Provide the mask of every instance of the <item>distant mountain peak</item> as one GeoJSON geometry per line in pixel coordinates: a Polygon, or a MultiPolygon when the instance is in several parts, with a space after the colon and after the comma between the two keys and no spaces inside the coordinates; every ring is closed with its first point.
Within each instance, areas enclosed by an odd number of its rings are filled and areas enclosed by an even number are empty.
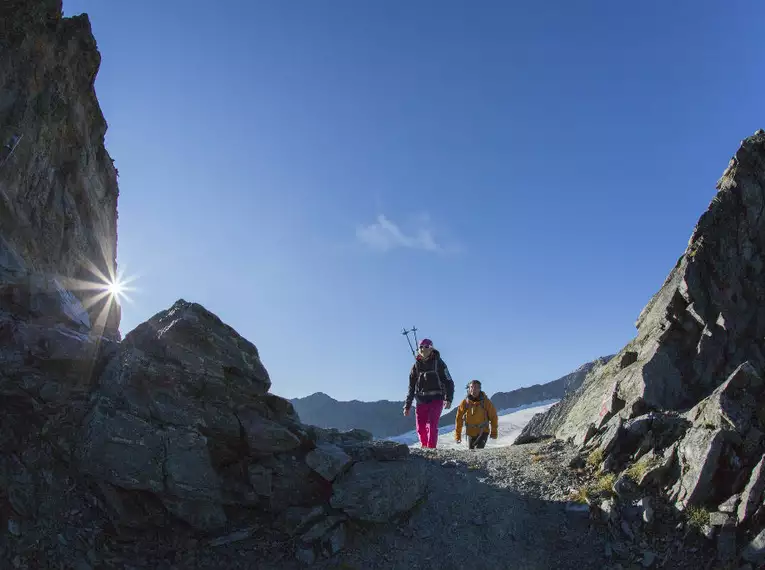
{"type": "Polygon", "coordinates": [[[336,402],[336,400],[330,396],[323,392],[317,392],[301,398],[296,398],[292,400],[302,401],[305,402],[307,401],[314,402],[336,402]]]}

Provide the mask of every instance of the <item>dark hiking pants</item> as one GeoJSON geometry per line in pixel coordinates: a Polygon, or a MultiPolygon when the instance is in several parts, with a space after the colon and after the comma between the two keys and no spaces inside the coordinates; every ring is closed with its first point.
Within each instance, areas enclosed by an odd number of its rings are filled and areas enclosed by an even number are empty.
{"type": "Polygon", "coordinates": [[[477,436],[468,436],[468,441],[469,449],[480,449],[484,448],[487,442],[489,434],[488,432],[484,432],[477,436]]]}

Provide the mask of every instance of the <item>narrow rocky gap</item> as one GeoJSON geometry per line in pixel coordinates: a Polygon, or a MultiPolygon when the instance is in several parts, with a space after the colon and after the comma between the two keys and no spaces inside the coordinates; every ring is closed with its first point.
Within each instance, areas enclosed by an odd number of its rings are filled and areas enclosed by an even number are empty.
{"type": "MultiPolygon", "coordinates": [[[[119,341],[119,310],[111,312],[104,332],[73,323],[64,300],[66,278],[81,277],[81,259],[101,260],[102,238],[116,244],[118,184],[102,140],[106,125],[92,87],[100,61],[87,17],[62,19],[60,2],[9,2],[0,9],[0,40],[8,54],[0,75],[15,99],[1,119],[26,136],[10,167],[0,169],[3,200],[0,210],[0,325],[3,361],[0,448],[0,522],[8,529],[0,540],[3,567],[215,569],[264,568],[466,568],[479,544],[486,567],[500,568],[509,561],[526,568],[699,568],[716,563],[752,568],[765,562],[765,510],[760,472],[765,436],[765,371],[761,347],[765,313],[755,306],[765,300],[760,269],[750,262],[736,226],[765,212],[765,131],[745,140],[695,230],[692,244],[653,298],[638,319],[639,334],[614,364],[600,363],[549,412],[534,418],[517,440],[537,442],[484,451],[414,450],[359,430],[327,430],[302,424],[290,403],[270,393],[271,380],[256,348],[202,305],[179,300],[119,341]],[[703,303],[703,319],[724,314],[725,329],[689,314],[689,298],[703,303]],[[746,204],[741,189],[752,182],[759,187],[760,203],[746,204]],[[613,387],[638,368],[644,376],[616,395],[613,387]],[[76,203],[76,215],[47,206],[76,203]],[[44,109],[40,92],[50,93],[52,109],[44,109]],[[598,416],[604,396],[611,405],[604,417],[598,416]],[[72,61],[54,61],[54,53],[70,53],[72,61]],[[583,446],[554,438],[564,432],[583,446]],[[715,344],[701,350],[706,330],[715,344]],[[684,394],[662,389],[674,381],[684,394]],[[690,282],[687,299],[678,286],[690,282]]],[[[87,308],[92,323],[104,304],[87,308]]],[[[115,270],[114,258],[100,269],[115,270]]]]}

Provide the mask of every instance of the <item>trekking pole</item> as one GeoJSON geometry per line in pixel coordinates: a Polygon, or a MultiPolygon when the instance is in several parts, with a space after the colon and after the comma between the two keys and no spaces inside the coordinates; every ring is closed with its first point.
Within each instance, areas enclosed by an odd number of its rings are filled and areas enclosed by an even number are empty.
{"type": "Polygon", "coordinates": [[[414,326],[411,330],[403,329],[402,331],[402,335],[406,337],[408,345],[409,345],[412,355],[415,356],[415,350],[413,346],[409,337],[409,333],[415,332],[415,345],[416,343],[416,329],[414,326]]]}

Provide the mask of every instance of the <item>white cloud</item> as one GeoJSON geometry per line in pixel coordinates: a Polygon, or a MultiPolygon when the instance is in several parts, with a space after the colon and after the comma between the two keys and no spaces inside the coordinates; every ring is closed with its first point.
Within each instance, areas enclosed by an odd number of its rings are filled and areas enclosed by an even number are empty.
{"type": "Polygon", "coordinates": [[[399,248],[406,248],[438,253],[445,253],[454,251],[455,247],[445,247],[436,240],[433,230],[429,226],[429,219],[427,215],[421,216],[417,228],[410,233],[405,232],[395,223],[384,215],[380,214],[375,222],[367,225],[358,227],[356,231],[356,236],[360,242],[370,248],[384,252],[399,248]]]}

